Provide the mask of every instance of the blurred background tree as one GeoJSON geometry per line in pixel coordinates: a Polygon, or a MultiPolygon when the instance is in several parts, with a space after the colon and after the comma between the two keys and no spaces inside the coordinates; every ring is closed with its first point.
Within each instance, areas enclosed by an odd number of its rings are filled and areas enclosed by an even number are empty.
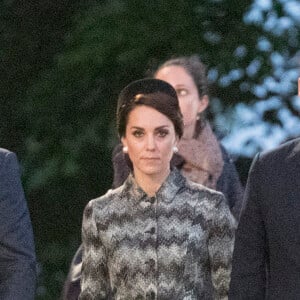
{"type": "Polygon", "coordinates": [[[127,0],[93,1],[66,0],[18,1],[1,0],[0,5],[0,48],[1,146],[17,152],[23,167],[23,180],[33,222],[40,268],[39,285],[36,299],[57,299],[60,294],[70,261],[80,242],[81,213],[88,200],[105,192],[112,184],[111,152],[118,140],[114,125],[117,95],[122,88],[131,81],[145,76],[146,72],[172,56],[198,54],[207,66],[211,85],[210,94],[211,99],[210,118],[228,150],[236,155],[238,169],[244,182],[251,159],[255,152],[274,145],[300,132],[299,99],[295,97],[299,63],[299,25],[300,6],[297,1],[208,0],[148,1],[127,0]]]}

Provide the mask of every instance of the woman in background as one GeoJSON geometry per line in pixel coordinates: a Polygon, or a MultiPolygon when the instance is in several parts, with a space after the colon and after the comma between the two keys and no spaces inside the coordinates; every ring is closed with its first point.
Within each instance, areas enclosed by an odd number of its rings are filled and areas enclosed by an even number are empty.
{"type": "Polygon", "coordinates": [[[235,221],[222,194],[186,179],[177,169],[170,166],[170,162],[183,134],[182,118],[175,89],[166,82],[155,79],[144,79],[132,83],[123,89],[119,97],[117,115],[117,128],[123,147],[122,151],[127,154],[132,165],[132,170],[122,186],[116,189],[108,191],[104,196],[90,201],[85,208],[82,229],[83,255],[80,299],[210,299],[225,299],[227,295],[230,278],[232,252],[233,248],[235,221]]]}

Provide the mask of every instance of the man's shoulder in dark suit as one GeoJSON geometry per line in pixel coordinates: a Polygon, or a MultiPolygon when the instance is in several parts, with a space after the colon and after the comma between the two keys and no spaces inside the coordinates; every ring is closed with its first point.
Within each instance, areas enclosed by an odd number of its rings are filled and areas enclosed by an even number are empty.
{"type": "Polygon", "coordinates": [[[36,274],[36,261],[33,236],[29,213],[26,202],[20,176],[19,164],[16,155],[8,150],[0,148],[0,299],[15,300],[30,300],[34,299],[36,274]]]}
{"type": "Polygon", "coordinates": [[[296,138],[281,145],[276,148],[257,155],[252,164],[247,183],[244,205],[236,235],[229,299],[300,299],[299,275],[300,259],[299,233],[300,223],[299,218],[300,204],[299,200],[300,196],[300,139],[296,138]]]}
{"type": "Polygon", "coordinates": [[[260,178],[259,173],[265,181],[268,177],[281,179],[286,174],[290,174],[297,171],[298,165],[300,169],[300,138],[296,138],[288,141],[284,143],[273,149],[262,152],[256,155],[251,167],[250,173],[256,172],[256,175],[260,178]]]}
{"type": "Polygon", "coordinates": [[[291,158],[295,155],[300,155],[300,137],[288,141],[271,150],[265,151],[260,154],[260,161],[262,161],[266,163],[275,163],[286,162],[284,161],[291,158]]]}

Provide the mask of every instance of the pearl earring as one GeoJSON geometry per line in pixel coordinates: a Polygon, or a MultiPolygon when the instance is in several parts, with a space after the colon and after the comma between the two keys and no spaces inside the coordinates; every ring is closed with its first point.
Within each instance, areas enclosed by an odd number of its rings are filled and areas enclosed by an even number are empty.
{"type": "Polygon", "coordinates": [[[178,146],[174,146],[173,148],[173,152],[176,153],[179,151],[177,147],[178,146]]]}
{"type": "Polygon", "coordinates": [[[125,153],[128,153],[128,147],[126,146],[124,146],[122,150],[124,154],[125,153]]]}

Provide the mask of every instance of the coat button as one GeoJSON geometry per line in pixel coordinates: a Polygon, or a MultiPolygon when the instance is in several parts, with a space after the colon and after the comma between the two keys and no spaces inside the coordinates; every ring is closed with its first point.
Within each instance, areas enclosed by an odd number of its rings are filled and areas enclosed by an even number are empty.
{"type": "Polygon", "coordinates": [[[155,197],[151,197],[149,200],[150,203],[153,204],[155,203],[156,199],[155,197]]]}
{"type": "Polygon", "coordinates": [[[146,299],[153,300],[155,299],[156,295],[154,291],[150,291],[152,292],[148,292],[146,296],[146,299]]]}
{"type": "Polygon", "coordinates": [[[145,233],[154,234],[155,232],[155,227],[152,227],[152,228],[146,231],[145,232],[145,233]]]}
{"type": "Polygon", "coordinates": [[[154,269],[155,267],[155,260],[154,259],[150,259],[149,261],[149,265],[151,269],[154,269]]]}
{"type": "Polygon", "coordinates": [[[150,259],[144,263],[147,264],[149,269],[149,270],[154,271],[155,269],[155,260],[153,259],[150,259]]]}

